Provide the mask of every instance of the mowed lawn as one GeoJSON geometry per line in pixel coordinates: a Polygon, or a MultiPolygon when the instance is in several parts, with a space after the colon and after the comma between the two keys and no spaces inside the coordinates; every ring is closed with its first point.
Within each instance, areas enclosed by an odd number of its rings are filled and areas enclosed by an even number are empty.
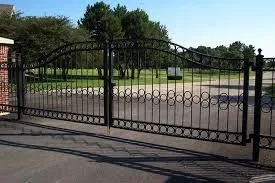
{"type": "MultiPolygon", "coordinates": [[[[183,78],[179,80],[167,80],[167,70],[159,70],[159,77],[156,77],[156,71],[154,70],[146,69],[142,70],[139,78],[137,75],[137,70],[135,70],[135,77],[133,80],[131,77],[131,71],[129,70],[129,78],[123,79],[119,77],[118,71],[114,69],[113,78],[113,82],[118,86],[143,85],[161,84],[178,83],[203,82],[215,80],[220,79],[237,79],[243,77],[243,73],[239,72],[230,71],[226,71],[194,69],[193,68],[181,70],[180,74],[183,78]]],[[[36,90],[34,91],[49,90],[61,89],[72,88],[84,88],[103,87],[104,80],[99,78],[98,74],[96,69],[68,69],[67,81],[62,78],[62,71],[57,68],[56,75],[52,74],[55,72],[51,69],[47,69],[47,73],[43,77],[43,81],[39,80],[38,75],[38,71],[34,70],[30,71],[35,75],[28,75],[27,84],[27,90],[36,90]]]]}

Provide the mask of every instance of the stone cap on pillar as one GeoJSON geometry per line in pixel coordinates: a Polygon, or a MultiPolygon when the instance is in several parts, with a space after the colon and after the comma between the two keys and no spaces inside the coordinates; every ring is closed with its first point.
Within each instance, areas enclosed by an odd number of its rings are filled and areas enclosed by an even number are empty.
{"type": "Polygon", "coordinates": [[[13,45],[14,44],[14,40],[2,37],[0,37],[0,44],[13,45]]]}
{"type": "Polygon", "coordinates": [[[9,61],[8,60],[8,54],[9,48],[12,47],[10,46],[14,44],[14,40],[2,37],[0,37],[0,61],[1,63],[9,61]]]}

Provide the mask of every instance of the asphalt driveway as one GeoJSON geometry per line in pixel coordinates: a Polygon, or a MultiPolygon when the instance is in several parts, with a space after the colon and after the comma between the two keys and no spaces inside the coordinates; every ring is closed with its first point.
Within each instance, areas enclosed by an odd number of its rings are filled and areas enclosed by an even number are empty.
{"type": "Polygon", "coordinates": [[[1,182],[9,183],[18,182],[43,182],[41,183],[51,182],[152,182],[247,182],[251,177],[275,173],[275,169],[268,165],[272,165],[275,158],[274,153],[266,152],[261,152],[261,162],[267,165],[262,165],[253,163],[249,160],[251,156],[251,146],[246,147],[172,137],[116,129],[112,129],[110,135],[107,134],[107,129],[104,127],[41,118],[26,118],[26,121],[16,122],[0,121],[0,178],[1,182]]]}

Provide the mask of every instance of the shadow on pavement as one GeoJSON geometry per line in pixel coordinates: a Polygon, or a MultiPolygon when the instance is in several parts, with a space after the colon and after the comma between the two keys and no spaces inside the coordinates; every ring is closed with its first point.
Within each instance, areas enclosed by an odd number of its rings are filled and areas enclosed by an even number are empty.
{"type": "MultiPolygon", "coordinates": [[[[42,145],[38,145],[23,143],[0,139],[0,145],[23,148],[62,153],[90,159],[88,160],[92,162],[102,162],[152,173],[169,177],[166,183],[181,182],[221,182],[232,179],[237,180],[249,180],[251,177],[268,173],[275,173],[275,168],[254,163],[247,159],[232,159],[217,155],[168,146],[117,137],[113,137],[105,135],[85,132],[69,129],[38,124],[29,122],[19,121],[9,123],[14,124],[26,125],[30,127],[40,128],[40,130],[26,130],[26,128],[21,128],[21,133],[1,133],[0,137],[7,136],[50,136],[55,139],[64,140],[88,146],[96,146],[100,149],[106,149],[111,150],[113,154],[121,152],[127,152],[130,156],[115,157],[111,155],[105,155],[77,149],[42,145]],[[78,136],[95,137],[110,142],[111,145],[102,144],[101,142],[91,142],[81,139],[77,139],[78,136]],[[138,148],[137,152],[130,151],[125,147],[118,147],[115,143],[131,144],[138,148]],[[154,153],[149,155],[143,152],[144,147],[152,149],[154,153]],[[170,153],[176,154],[172,156],[158,154],[161,150],[170,153]],[[174,162],[173,169],[168,165],[174,162]],[[47,132],[47,130],[52,130],[54,131],[47,132]]],[[[20,130],[20,127],[14,127],[20,130]]]]}

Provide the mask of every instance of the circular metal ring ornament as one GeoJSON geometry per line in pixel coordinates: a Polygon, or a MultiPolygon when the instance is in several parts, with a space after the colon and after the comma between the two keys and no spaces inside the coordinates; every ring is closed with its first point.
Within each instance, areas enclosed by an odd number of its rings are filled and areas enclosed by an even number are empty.
{"type": "Polygon", "coordinates": [[[185,93],[184,91],[184,99],[186,100],[190,100],[192,97],[192,93],[190,91],[186,91],[185,93]]]}

